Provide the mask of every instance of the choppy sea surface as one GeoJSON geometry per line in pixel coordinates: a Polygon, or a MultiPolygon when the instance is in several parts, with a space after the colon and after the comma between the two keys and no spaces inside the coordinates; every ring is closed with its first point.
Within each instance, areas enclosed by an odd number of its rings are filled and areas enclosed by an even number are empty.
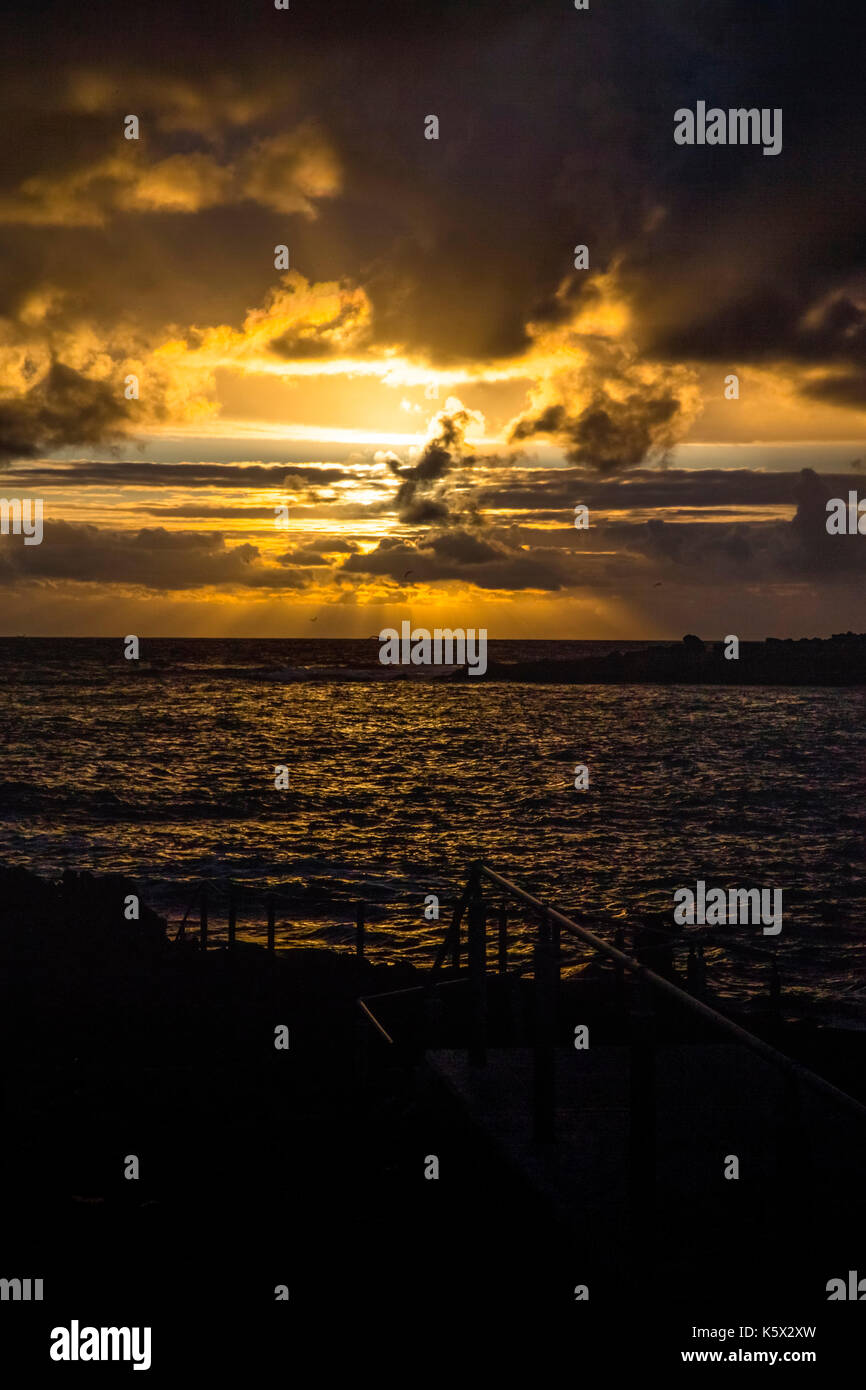
{"type": "MultiPolygon", "coordinates": [[[[767,992],[768,963],[734,946],[778,951],[787,1009],[855,1022],[866,1010],[864,803],[866,787],[866,695],[858,689],[533,685],[479,680],[383,680],[375,641],[148,640],[138,662],[125,660],[120,639],[0,639],[0,861],[52,876],[68,868],[125,872],[139,881],[150,904],[177,921],[200,878],[211,881],[211,932],[224,931],[225,883],[230,876],[243,886],[238,925],[254,940],[263,934],[262,893],[277,890],[277,941],[351,946],[354,900],[367,901],[371,956],[431,962],[454,900],[476,855],[566,911],[577,910],[603,937],[650,914],[673,919],[673,892],[703,879],[709,886],[782,888],[784,928],[775,940],[755,928],[731,927],[685,929],[707,942],[710,984],[723,996],[757,999],[767,992]],[[425,920],[424,900],[431,893],[441,898],[441,921],[425,920]],[[576,764],[590,767],[589,790],[574,789],[576,764]],[[288,768],[288,790],[274,789],[276,766],[288,768]]],[[[641,643],[491,642],[495,660],[565,657],[641,643]]]]}

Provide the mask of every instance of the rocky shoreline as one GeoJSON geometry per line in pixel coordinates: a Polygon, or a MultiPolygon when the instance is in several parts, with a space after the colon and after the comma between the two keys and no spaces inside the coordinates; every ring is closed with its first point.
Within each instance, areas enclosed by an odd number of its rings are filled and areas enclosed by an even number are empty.
{"type": "Polygon", "coordinates": [[[705,642],[691,634],[675,645],[650,647],[636,651],[615,651],[599,657],[588,656],[572,660],[543,660],[519,663],[490,663],[484,680],[565,684],[701,684],[789,686],[857,686],[866,684],[866,634],[847,633],[825,638],[778,639],[769,638],[762,642],[739,642],[736,660],[725,656],[726,642],[705,642]]]}

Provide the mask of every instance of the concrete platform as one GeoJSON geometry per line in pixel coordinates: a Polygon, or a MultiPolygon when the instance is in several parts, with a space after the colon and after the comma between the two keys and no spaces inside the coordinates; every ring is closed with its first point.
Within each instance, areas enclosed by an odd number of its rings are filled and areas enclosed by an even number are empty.
{"type": "MultiPolygon", "coordinates": [[[[706,1253],[748,1232],[751,1244],[774,1244],[791,1223],[789,1202],[796,1193],[798,1245],[809,1248],[820,1235],[809,1214],[821,1210],[823,1221],[840,1223],[851,1202],[862,1211],[863,1136],[852,1132],[852,1121],[826,1100],[800,1088],[798,1126],[791,1130],[792,1112],[779,1071],[737,1044],[659,1046],[656,1055],[656,1200],[651,1219],[655,1230],[665,1235],[662,1258],[675,1267],[697,1246],[706,1253]],[[739,1158],[739,1179],[724,1177],[729,1154],[739,1158]]],[[[490,1049],[486,1066],[471,1065],[464,1050],[429,1050],[424,1056],[430,1077],[504,1162],[546,1202],[581,1247],[590,1248],[601,1265],[617,1266],[633,1237],[629,1193],[629,1049],[625,1046],[594,1046],[585,1051],[558,1049],[555,1061],[556,1095],[555,1142],[537,1143],[532,1134],[532,1051],[525,1048],[490,1049]]]]}

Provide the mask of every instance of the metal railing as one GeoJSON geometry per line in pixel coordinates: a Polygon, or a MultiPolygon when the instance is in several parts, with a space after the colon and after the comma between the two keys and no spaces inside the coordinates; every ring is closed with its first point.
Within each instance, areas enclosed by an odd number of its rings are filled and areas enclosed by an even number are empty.
{"type": "MultiPolygon", "coordinates": [[[[368,903],[364,899],[336,902],[330,899],[296,898],[278,889],[252,893],[248,886],[238,884],[233,880],[226,880],[227,945],[231,948],[235,946],[237,939],[238,909],[243,897],[254,896],[266,915],[267,950],[274,953],[276,947],[276,925],[277,909],[280,904],[287,904],[296,910],[310,908],[329,909],[332,914],[348,915],[354,918],[355,954],[360,959],[364,959],[368,903]]],[[[194,909],[198,904],[198,930],[197,943],[200,950],[208,951],[210,935],[210,912],[217,888],[223,886],[212,880],[201,879],[194,884],[187,906],[174,938],[175,942],[185,942],[187,923],[194,909]]]]}
{"type": "Polygon", "coordinates": [[[784,1103],[789,1130],[796,1128],[800,1086],[819,1094],[862,1122],[866,1120],[866,1107],[859,1101],[622,950],[622,933],[613,945],[567,915],[535,897],[482,861],[475,861],[427,980],[421,987],[358,999],[363,1028],[371,1024],[390,1045],[395,1041],[377,1016],[376,1004],[401,996],[419,995],[423,998],[444,985],[465,984],[469,992],[468,1053],[472,1065],[485,1066],[488,1040],[488,918],[494,910],[497,918],[497,975],[509,973],[508,901],[514,901],[529,909],[537,924],[534,948],[534,1016],[532,1110],[535,1139],[548,1142],[555,1138],[555,1058],[562,933],[579,941],[614,966],[617,991],[621,999],[626,973],[638,983],[630,1012],[630,1147],[633,1173],[644,1189],[654,1181],[655,1113],[655,1063],[654,996],[659,996],[774,1067],[785,1078],[784,1103]],[[468,970],[460,975],[462,948],[461,926],[465,915],[468,922],[466,949],[468,970]],[[493,885],[502,896],[499,906],[485,902],[484,884],[493,885]],[[459,978],[440,981],[440,973],[448,956],[459,978]]]}

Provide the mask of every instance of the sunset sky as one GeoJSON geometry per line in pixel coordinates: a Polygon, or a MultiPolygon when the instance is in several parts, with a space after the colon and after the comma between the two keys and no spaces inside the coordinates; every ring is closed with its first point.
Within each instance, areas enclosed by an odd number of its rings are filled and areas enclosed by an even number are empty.
{"type": "Polygon", "coordinates": [[[866,487],[866,196],[862,67],[849,4],[782,0],[595,0],[579,13],[568,0],[351,3],[310,0],[162,4],[29,4],[9,25],[0,65],[0,495],[44,499],[44,543],[0,536],[4,634],[306,636],[366,636],[397,622],[485,626],[495,636],[632,637],[816,635],[863,627],[864,541],[825,535],[825,499],[866,487]],[[674,110],[707,105],[783,108],[783,149],[676,146],[674,110]],[[590,530],[574,530],[574,504],[590,506],[590,530]],[[575,245],[588,246],[589,269],[574,269],[575,245]],[[127,115],[139,117],[139,140],[123,138],[127,115]],[[740,399],[725,399],[727,374],[738,374],[740,399]],[[424,138],[428,115],[439,118],[439,140],[424,138]],[[288,246],[289,270],[274,268],[278,245],[288,246]],[[124,398],[129,374],[139,378],[139,400],[124,398]]]}

